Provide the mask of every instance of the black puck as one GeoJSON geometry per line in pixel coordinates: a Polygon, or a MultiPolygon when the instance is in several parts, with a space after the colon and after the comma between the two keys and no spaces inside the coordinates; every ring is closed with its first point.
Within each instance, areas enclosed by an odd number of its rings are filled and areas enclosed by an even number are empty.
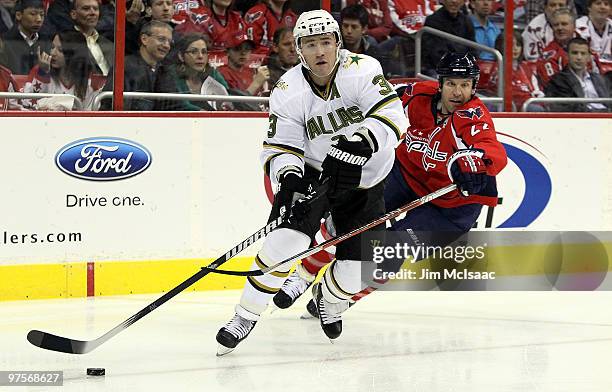
{"type": "Polygon", "coordinates": [[[92,376],[104,376],[105,374],[105,369],[103,368],[87,368],[87,375],[92,376]]]}

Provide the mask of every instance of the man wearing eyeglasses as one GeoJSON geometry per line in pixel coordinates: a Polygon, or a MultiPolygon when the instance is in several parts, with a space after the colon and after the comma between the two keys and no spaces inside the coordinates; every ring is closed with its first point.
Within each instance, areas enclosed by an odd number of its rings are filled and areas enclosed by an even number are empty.
{"type": "MultiPolygon", "coordinates": [[[[142,27],[139,38],[140,49],[136,54],[126,57],[124,75],[124,92],[176,92],[175,86],[169,81],[173,78],[168,77],[168,70],[162,63],[170,51],[172,44],[172,28],[166,23],[158,21],[150,21],[142,27]]],[[[138,111],[163,110],[182,110],[176,106],[181,104],[162,100],[142,99],[126,99],[124,109],[138,111]]],[[[113,86],[113,73],[111,69],[104,90],[111,91],[113,86]]],[[[110,110],[110,100],[104,100],[101,109],[110,110]]]]}

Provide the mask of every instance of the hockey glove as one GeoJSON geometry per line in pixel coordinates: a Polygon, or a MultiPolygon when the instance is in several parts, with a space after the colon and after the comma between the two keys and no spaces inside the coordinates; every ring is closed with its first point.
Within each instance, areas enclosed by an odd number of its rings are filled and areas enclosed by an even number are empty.
{"type": "Polygon", "coordinates": [[[486,162],[483,158],[484,154],[482,150],[474,149],[466,149],[458,151],[451,156],[448,162],[448,171],[451,181],[457,185],[460,192],[463,196],[467,196],[481,192],[486,186],[488,177],[486,173],[486,162]]]}
{"type": "Polygon", "coordinates": [[[285,221],[288,217],[295,201],[301,198],[308,193],[309,187],[309,182],[305,180],[295,171],[288,171],[280,177],[279,188],[275,196],[273,206],[273,213],[276,216],[283,216],[285,221]]]}
{"type": "Polygon", "coordinates": [[[343,192],[357,188],[360,184],[363,166],[372,157],[373,151],[372,147],[362,138],[356,136],[350,141],[342,134],[336,144],[331,146],[322,164],[322,174],[321,178],[328,178],[329,182],[328,195],[333,197],[343,192]]]}

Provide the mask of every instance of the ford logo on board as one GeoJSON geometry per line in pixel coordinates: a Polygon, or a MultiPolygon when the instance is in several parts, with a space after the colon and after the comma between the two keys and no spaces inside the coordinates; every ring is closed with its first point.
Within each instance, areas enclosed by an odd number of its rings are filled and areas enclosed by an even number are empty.
{"type": "Polygon", "coordinates": [[[79,140],[65,146],[56,154],[55,161],[59,169],[68,175],[85,180],[102,181],[108,181],[125,179],[139,174],[146,170],[151,164],[151,154],[146,148],[137,143],[124,139],[109,137],[98,137],[79,140]]]}

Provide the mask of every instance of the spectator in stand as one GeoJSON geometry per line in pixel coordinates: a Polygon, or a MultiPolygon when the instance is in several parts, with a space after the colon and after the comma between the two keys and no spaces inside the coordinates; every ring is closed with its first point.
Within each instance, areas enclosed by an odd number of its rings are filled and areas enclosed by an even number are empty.
{"type": "Polygon", "coordinates": [[[14,23],[14,16],[15,10],[16,0],[0,0],[0,35],[5,33],[13,27],[14,23]]]}
{"type": "Polygon", "coordinates": [[[174,7],[175,11],[173,17],[173,22],[176,26],[175,31],[177,31],[181,34],[196,33],[200,33],[204,30],[202,24],[205,18],[208,18],[208,9],[203,0],[174,0],[174,7]]]}
{"type": "MultiPolygon", "coordinates": [[[[471,0],[470,3],[473,9],[473,13],[470,17],[475,31],[475,39],[477,43],[493,48],[495,47],[495,43],[497,38],[500,33],[500,29],[491,21],[489,17],[491,10],[492,0],[471,0]]],[[[496,61],[496,56],[492,53],[484,51],[480,51],[479,56],[479,60],[496,61]]]]}
{"type": "MultiPolygon", "coordinates": [[[[589,72],[587,68],[591,61],[591,55],[588,41],[582,38],[574,38],[569,42],[568,49],[568,65],[560,72],[554,75],[545,89],[547,96],[552,97],[603,98],[610,98],[610,87],[606,82],[604,78],[597,73],[589,72]]],[[[610,106],[599,103],[577,104],[568,104],[551,105],[554,111],[577,112],[610,112],[610,106]]]]}
{"type": "Polygon", "coordinates": [[[568,7],[568,0],[544,0],[544,12],[538,15],[531,20],[523,32],[524,56],[527,61],[536,61],[541,58],[543,49],[554,39],[553,33],[552,20],[553,13],[559,9],[568,7]]]}
{"type": "MultiPolygon", "coordinates": [[[[525,0],[525,24],[527,24],[537,16],[545,12],[545,4],[543,0],[525,0]]],[[[569,8],[575,13],[579,15],[583,15],[587,12],[581,12],[586,10],[586,4],[585,0],[567,0],[567,8],[569,8]],[[584,4],[584,7],[576,5],[580,3],[584,4]]]]}
{"type": "MultiPolygon", "coordinates": [[[[426,18],[434,13],[435,9],[435,2],[428,0],[389,0],[389,5],[390,15],[393,25],[391,35],[394,36],[404,36],[411,35],[419,31],[425,23],[426,18]]],[[[456,2],[460,8],[462,3],[456,2]]]]}
{"type": "MultiPolygon", "coordinates": [[[[527,99],[544,97],[543,91],[541,91],[533,63],[528,62],[523,60],[523,44],[521,35],[516,29],[513,33],[512,62],[512,100],[516,111],[520,110],[523,104],[527,99]]],[[[497,64],[495,64],[492,71],[491,84],[491,89],[493,93],[497,92],[498,75],[497,64]]],[[[503,53],[504,43],[504,35],[500,34],[497,39],[495,45],[496,49],[503,53]]],[[[544,107],[538,104],[530,104],[527,111],[538,112],[545,111],[544,107]]]]}
{"type": "Polygon", "coordinates": [[[576,20],[576,27],[578,34],[590,42],[591,52],[598,55],[600,63],[600,70],[603,75],[612,71],[612,19],[610,19],[611,6],[612,0],[588,0],[587,6],[588,10],[588,16],[584,16],[576,20]]]}
{"type": "Polygon", "coordinates": [[[16,22],[12,29],[2,36],[4,43],[4,52],[0,58],[0,63],[10,69],[13,74],[27,75],[33,67],[38,63],[37,52],[42,46],[42,50],[49,50],[50,43],[47,37],[38,33],[41,27],[45,16],[43,3],[39,0],[19,0],[16,5],[16,9],[15,16],[16,22]]]}
{"type": "MultiPolygon", "coordinates": [[[[138,31],[136,27],[140,28],[140,21],[145,15],[145,6],[143,0],[128,0],[126,4],[126,46],[133,41],[137,51],[138,46],[137,41],[138,31]]],[[[115,0],[110,0],[101,4],[100,13],[100,19],[96,28],[99,33],[109,40],[114,42],[115,12],[115,0]]],[[[126,49],[126,53],[134,53],[132,52],[128,52],[126,49]]]]}
{"type": "Polygon", "coordinates": [[[177,31],[181,34],[188,32],[198,32],[203,33],[211,38],[211,46],[209,52],[222,52],[226,50],[228,42],[232,42],[235,36],[241,34],[246,34],[246,30],[245,23],[240,13],[233,9],[233,0],[205,0],[206,8],[202,11],[204,12],[201,19],[201,23],[195,24],[190,21],[177,26],[177,31]]]}
{"type": "MultiPolygon", "coordinates": [[[[174,93],[178,90],[170,83],[171,77],[167,66],[162,63],[170,51],[172,44],[172,27],[166,23],[154,20],[147,23],[142,27],[139,37],[140,49],[138,54],[127,56],[125,60],[124,77],[124,92],[159,92],[174,93]]],[[[156,110],[181,110],[185,107],[179,102],[140,98],[136,99],[126,99],[124,109],[141,111],[156,110]]],[[[111,91],[113,87],[113,74],[111,69],[103,91],[111,91]]],[[[104,100],[101,107],[104,111],[111,109],[110,100],[104,100]]]]}
{"type": "Polygon", "coordinates": [[[354,5],[345,7],[341,12],[340,16],[341,20],[340,25],[343,43],[344,48],[354,53],[364,54],[377,57],[377,49],[378,44],[376,40],[367,34],[367,29],[368,17],[367,10],[359,3],[354,5]]]}
{"type": "MultiPolygon", "coordinates": [[[[475,41],[475,33],[472,23],[467,16],[461,9],[464,2],[460,0],[442,0],[443,6],[431,15],[426,17],[425,21],[425,25],[454,35],[471,41],[475,41]]],[[[423,52],[423,63],[425,71],[434,76],[436,66],[441,58],[447,51],[462,52],[468,52],[473,50],[449,40],[430,34],[423,34],[423,48],[427,48],[423,52]]]]}
{"type": "Polygon", "coordinates": [[[374,38],[380,43],[388,39],[391,34],[393,23],[390,12],[391,7],[395,8],[395,2],[388,3],[388,0],[347,0],[346,5],[348,6],[356,4],[360,4],[364,6],[368,13],[368,35],[374,38]]]}
{"type": "Polygon", "coordinates": [[[256,43],[256,47],[253,53],[268,55],[271,49],[275,31],[280,27],[286,27],[293,28],[297,20],[297,15],[290,9],[288,0],[262,0],[261,2],[250,9],[244,16],[248,38],[256,43]]]}
{"type": "Polygon", "coordinates": [[[545,86],[553,75],[561,71],[567,65],[568,61],[566,48],[571,39],[576,36],[575,27],[575,18],[572,12],[567,7],[554,11],[552,18],[553,32],[553,41],[548,44],[542,51],[542,55],[537,62],[537,71],[538,77],[542,85],[545,86]]]}
{"type": "MultiPolygon", "coordinates": [[[[206,36],[196,33],[189,33],[180,38],[177,44],[177,63],[175,77],[175,81],[178,93],[213,95],[228,95],[228,87],[227,83],[221,74],[214,68],[208,64],[208,46],[206,36]]],[[[188,101],[185,105],[186,110],[232,110],[233,107],[231,103],[227,102],[188,101]]]]}
{"type": "MultiPolygon", "coordinates": [[[[14,92],[18,90],[18,86],[12,75],[11,70],[1,65],[0,66],[0,92],[14,92]]],[[[5,99],[0,99],[0,110],[20,109],[18,107],[12,107],[13,100],[5,99]]],[[[0,55],[3,53],[4,45],[2,40],[0,37],[0,55]]]]}
{"type": "Polygon", "coordinates": [[[429,0],[388,0],[389,12],[392,23],[391,37],[380,43],[377,49],[377,54],[385,73],[388,77],[399,76],[414,76],[414,71],[415,45],[414,38],[414,34],[422,28],[425,22],[426,17],[434,13],[434,2],[429,0]]]}
{"type": "Polygon", "coordinates": [[[95,69],[95,73],[101,74],[107,76],[110,69],[114,61],[114,45],[110,40],[99,34],[96,28],[100,17],[99,4],[97,0],[74,0],[70,16],[74,22],[74,29],[81,32],[85,37],[87,46],[94,61],[95,69]]]}
{"type": "Polygon", "coordinates": [[[50,53],[42,51],[38,52],[39,63],[31,71],[22,91],[26,93],[49,93],[74,95],[82,102],[82,108],[75,104],[73,99],[69,97],[52,97],[35,100],[25,99],[21,101],[24,109],[35,110],[72,110],[76,109],[91,110],[97,90],[92,84],[91,76],[94,69],[90,53],[86,45],[85,38],[82,33],[72,30],[68,30],[55,35],[53,39],[53,46],[50,53]]]}
{"type": "Polygon", "coordinates": [[[287,71],[299,63],[299,59],[297,55],[292,29],[287,27],[282,27],[277,29],[274,35],[273,40],[272,53],[269,57],[267,62],[270,75],[268,82],[270,86],[274,86],[280,77],[287,71]]]}
{"type": "Polygon", "coordinates": [[[228,64],[221,67],[219,70],[227,82],[230,88],[240,91],[242,93],[250,95],[260,95],[270,89],[265,88],[270,77],[270,74],[267,66],[259,66],[255,68],[248,63],[252,52],[255,47],[255,43],[247,38],[245,33],[238,33],[232,37],[232,39],[228,44],[227,54],[228,58],[228,64]]]}
{"type": "Polygon", "coordinates": [[[70,16],[71,8],[72,10],[73,0],[53,0],[49,6],[45,20],[41,30],[43,34],[49,37],[54,36],[56,32],[73,29],[74,23],[70,16]]]}
{"type": "MultiPolygon", "coordinates": [[[[138,19],[135,24],[128,24],[126,27],[126,54],[136,54],[140,49],[138,39],[132,39],[132,37],[138,37],[143,25],[153,20],[168,24],[173,30],[173,41],[176,42],[180,37],[175,28],[176,26],[173,19],[174,11],[172,0],[144,0],[145,4],[144,12],[144,16],[138,19]]],[[[166,57],[166,61],[169,61],[169,58],[174,58],[174,53],[172,53],[166,57]]]]}

